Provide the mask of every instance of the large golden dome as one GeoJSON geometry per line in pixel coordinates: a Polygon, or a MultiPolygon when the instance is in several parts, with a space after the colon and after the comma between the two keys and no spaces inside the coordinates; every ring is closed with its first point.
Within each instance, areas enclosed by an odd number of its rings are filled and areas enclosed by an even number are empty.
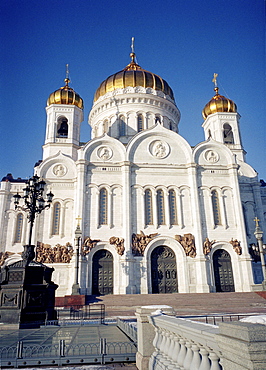
{"type": "Polygon", "coordinates": [[[115,89],[129,87],[127,86],[134,87],[140,86],[143,87],[148,88],[148,87],[161,91],[172,99],[174,100],[173,90],[169,87],[168,83],[159,76],[151,72],[147,71],[143,69],[136,63],[135,58],[135,53],[130,53],[131,61],[123,70],[116,73],[110,76],[105,80],[101,83],[94,96],[94,102],[98,100],[98,98],[104,95],[108,92],[114,91],[115,89]]]}
{"type": "Polygon", "coordinates": [[[82,109],[83,109],[83,99],[70,87],[68,85],[70,81],[67,77],[64,81],[65,81],[65,86],[51,93],[47,101],[47,106],[51,105],[52,104],[61,104],[74,105],[82,109]]]}
{"type": "Polygon", "coordinates": [[[207,103],[202,111],[203,118],[205,119],[210,115],[217,112],[237,112],[237,107],[235,103],[231,100],[219,94],[219,89],[217,86],[213,89],[216,93],[214,97],[207,103]]]}

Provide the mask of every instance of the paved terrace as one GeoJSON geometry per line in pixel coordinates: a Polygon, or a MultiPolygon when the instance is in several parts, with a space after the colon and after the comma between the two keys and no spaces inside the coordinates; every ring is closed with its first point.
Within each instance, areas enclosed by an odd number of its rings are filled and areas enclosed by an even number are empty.
{"type": "Polygon", "coordinates": [[[92,303],[100,303],[105,305],[106,316],[135,316],[136,307],[148,305],[168,305],[174,308],[177,315],[197,315],[241,313],[246,314],[251,314],[255,313],[260,314],[266,314],[266,292],[236,293],[202,293],[184,294],[180,293],[168,294],[157,294],[125,295],[88,296],[87,297],[87,304],[92,303]]]}

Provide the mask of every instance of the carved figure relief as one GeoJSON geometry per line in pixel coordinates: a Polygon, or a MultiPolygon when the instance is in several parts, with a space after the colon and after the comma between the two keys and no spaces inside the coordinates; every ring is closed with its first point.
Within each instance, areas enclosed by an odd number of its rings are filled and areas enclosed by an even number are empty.
{"type": "Polygon", "coordinates": [[[233,246],[234,251],[239,255],[243,254],[242,253],[242,246],[241,248],[240,243],[237,239],[233,240],[233,237],[229,243],[233,246]]]}
{"type": "Polygon", "coordinates": [[[188,256],[194,258],[196,257],[196,252],[195,241],[194,236],[190,233],[186,234],[184,234],[184,236],[179,235],[175,235],[175,240],[177,240],[182,246],[185,252],[186,256],[188,256]]]}
{"type": "Polygon", "coordinates": [[[206,238],[203,244],[203,253],[206,255],[210,253],[212,248],[212,246],[215,242],[215,240],[211,241],[210,242],[209,238],[206,238]]]}
{"type": "Polygon", "coordinates": [[[170,149],[168,144],[160,140],[154,140],[150,145],[149,150],[152,155],[153,156],[158,158],[161,159],[165,158],[169,153],[170,149]]]}
{"type": "Polygon", "coordinates": [[[143,256],[144,254],[145,249],[149,242],[159,234],[157,233],[146,235],[142,232],[144,231],[140,231],[140,234],[137,234],[133,233],[132,236],[132,251],[133,255],[138,256],[143,256]]]}
{"type": "Polygon", "coordinates": [[[62,177],[67,173],[67,169],[64,165],[60,164],[58,164],[54,166],[53,169],[53,173],[58,177],[62,177]]]}
{"type": "Polygon", "coordinates": [[[211,162],[209,163],[214,163],[218,162],[219,158],[219,156],[217,152],[212,150],[207,150],[205,153],[205,157],[206,161],[211,162]]]}
{"type": "Polygon", "coordinates": [[[114,236],[110,238],[109,241],[110,244],[115,245],[116,250],[119,255],[122,256],[124,253],[125,248],[124,247],[124,239],[122,238],[116,237],[114,236]]]}
{"type": "Polygon", "coordinates": [[[42,242],[37,242],[36,255],[36,261],[42,263],[68,263],[71,261],[73,254],[73,249],[72,244],[68,243],[64,246],[57,244],[53,247],[52,247],[48,244],[40,243],[42,242]]]}
{"type": "Polygon", "coordinates": [[[95,247],[98,242],[100,242],[100,240],[93,240],[89,237],[86,237],[82,245],[82,254],[85,255],[89,253],[92,249],[93,248],[95,247]]]}
{"type": "Polygon", "coordinates": [[[14,253],[9,252],[5,251],[7,252],[0,252],[0,266],[4,266],[2,265],[4,264],[6,259],[11,255],[14,253]]]}
{"type": "Polygon", "coordinates": [[[97,154],[98,158],[102,159],[103,160],[108,160],[112,157],[113,153],[110,147],[104,146],[103,146],[98,149],[97,154]]]}

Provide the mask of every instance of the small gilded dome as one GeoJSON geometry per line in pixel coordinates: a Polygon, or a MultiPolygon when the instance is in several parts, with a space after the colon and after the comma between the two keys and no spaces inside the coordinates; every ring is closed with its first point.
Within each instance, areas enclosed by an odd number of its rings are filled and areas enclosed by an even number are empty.
{"type": "Polygon", "coordinates": [[[47,106],[51,105],[52,104],[61,104],[74,105],[82,109],[83,109],[83,99],[70,87],[68,85],[70,81],[67,77],[64,81],[65,81],[65,86],[51,93],[47,101],[47,106]]]}
{"type": "Polygon", "coordinates": [[[216,93],[214,97],[207,103],[202,111],[203,118],[205,119],[210,115],[217,112],[233,112],[233,113],[237,112],[237,107],[235,103],[231,100],[223,96],[218,93],[219,89],[217,86],[213,89],[216,93]]]}
{"type": "Polygon", "coordinates": [[[105,80],[101,83],[94,96],[94,102],[98,100],[98,98],[104,95],[108,92],[114,91],[115,89],[129,87],[127,86],[134,87],[140,86],[146,88],[152,88],[161,91],[166,95],[170,96],[171,99],[174,100],[173,92],[168,83],[159,76],[151,72],[149,72],[141,68],[135,61],[135,53],[130,53],[131,61],[123,70],[116,73],[110,76],[105,80]]]}

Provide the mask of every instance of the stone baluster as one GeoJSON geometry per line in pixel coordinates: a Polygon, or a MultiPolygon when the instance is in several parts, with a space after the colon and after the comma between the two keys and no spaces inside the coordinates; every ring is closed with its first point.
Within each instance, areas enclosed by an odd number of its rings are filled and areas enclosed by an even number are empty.
{"type": "Polygon", "coordinates": [[[222,367],[219,363],[220,358],[215,352],[211,351],[210,350],[209,357],[210,361],[211,359],[211,366],[210,370],[221,370],[222,368],[222,367]]]}
{"type": "Polygon", "coordinates": [[[186,370],[190,370],[190,368],[193,356],[193,352],[191,348],[192,347],[192,343],[189,341],[187,341],[186,343],[187,353],[186,351],[186,356],[184,360],[183,367],[186,370]]]}
{"type": "Polygon", "coordinates": [[[169,355],[170,339],[170,333],[167,331],[164,332],[165,340],[163,350],[163,363],[167,369],[171,364],[171,361],[169,355]]]}
{"type": "Polygon", "coordinates": [[[199,349],[198,345],[194,343],[195,344],[192,344],[193,358],[191,363],[190,370],[199,370],[199,368],[201,364],[201,357],[199,353],[199,349]]]}
{"type": "Polygon", "coordinates": [[[206,348],[202,347],[200,349],[200,353],[202,357],[201,362],[201,366],[200,364],[199,370],[210,370],[210,361],[208,355],[209,355],[209,351],[206,348]]]}
{"type": "Polygon", "coordinates": [[[168,354],[169,360],[170,358],[171,363],[168,367],[169,370],[176,370],[176,364],[174,358],[175,341],[174,339],[175,337],[174,333],[170,333],[169,337],[170,339],[170,344],[168,354]]]}
{"type": "Polygon", "coordinates": [[[179,354],[181,346],[180,345],[179,340],[179,336],[178,336],[175,334],[173,338],[174,343],[174,347],[173,352],[172,359],[175,364],[177,364],[179,354]]]}
{"type": "Polygon", "coordinates": [[[154,369],[155,367],[156,362],[159,352],[158,345],[159,347],[160,329],[156,327],[155,328],[155,336],[153,341],[153,345],[155,349],[155,351],[153,352],[149,361],[149,369],[154,369]]]}
{"type": "Polygon", "coordinates": [[[185,345],[186,341],[182,338],[181,337],[179,341],[180,345],[180,351],[179,353],[177,362],[180,367],[183,368],[183,365],[186,354],[186,349],[185,345]]]}

